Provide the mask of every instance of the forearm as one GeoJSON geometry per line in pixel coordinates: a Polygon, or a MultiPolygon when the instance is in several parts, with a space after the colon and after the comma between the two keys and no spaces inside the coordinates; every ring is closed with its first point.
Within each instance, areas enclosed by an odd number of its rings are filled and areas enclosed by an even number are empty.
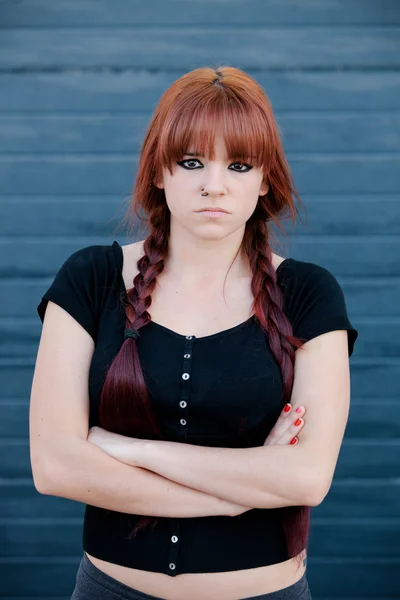
{"type": "Polygon", "coordinates": [[[38,488],[41,493],[62,497],[99,507],[128,514],[137,514],[158,517],[179,517],[183,518],[234,514],[239,507],[233,503],[169,480],[160,475],[136,466],[127,465],[109,456],[94,444],[82,439],[58,441],[57,450],[46,460],[46,466],[38,488]]]}
{"type": "Polygon", "coordinates": [[[270,508],[278,506],[276,499],[280,499],[279,506],[313,505],[311,498],[315,497],[312,479],[296,446],[273,445],[250,448],[219,448],[199,446],[166,441],[145,440],[141,446],[136,444],[132,447],[133,459],[136,464],[183,485],[223,499],[227,501],[256,508],[270,508]]]}

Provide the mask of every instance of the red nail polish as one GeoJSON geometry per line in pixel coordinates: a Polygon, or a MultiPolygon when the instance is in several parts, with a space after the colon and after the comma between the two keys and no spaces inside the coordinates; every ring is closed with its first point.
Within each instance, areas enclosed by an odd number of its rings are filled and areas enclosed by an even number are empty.
{"type": "Polygon", "coordinates": [[[297,438],[295,437],[291,440],[290,445],[292,445],[296,444],[297,440],[297,438]]]}
{"type": "Polygon", "coordinates": [[[296,410],[296,413],[301,413],[302,412],[302,408],[300,407],[299,406],[296,410]]]}
{"type": "Polygon", "coordinates": [[[294,424],[295,426],[299,426],[301,423],[301,419],[297,419],[295,423],[294,424]]]}
{"type": "Polygon", "coordinates": [[[290,404],[286,404],[284,408],[284,412],[286,412],[286,413],[290,411],[291,407],[290,404]]]}

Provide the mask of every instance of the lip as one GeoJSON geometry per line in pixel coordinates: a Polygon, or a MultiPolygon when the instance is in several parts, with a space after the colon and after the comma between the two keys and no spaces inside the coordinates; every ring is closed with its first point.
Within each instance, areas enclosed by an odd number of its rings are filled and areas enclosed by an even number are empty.
{"type": "Polygon", "coordinates": [[[221,213],[230,214],[225,209],[218,207],[208,207],[201,209],[196,212],[206,212],[217,213],[221,213]]]}
{"type": "Polygon", "coordinates": [[[203,215],[207,218],[219,218],[228,214],[226,211],[222,211],[218,210],[214,211],[208,210],[204,210],[202,211],[198,211],[200,215],[201,214],[203,215]]]}

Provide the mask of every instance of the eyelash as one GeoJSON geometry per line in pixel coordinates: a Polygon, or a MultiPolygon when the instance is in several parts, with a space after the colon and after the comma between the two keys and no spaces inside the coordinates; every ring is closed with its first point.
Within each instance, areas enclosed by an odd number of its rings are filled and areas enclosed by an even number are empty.
{"type": "MultiPolygon", "coordinates": [[[[193,158],[189,159],[185,159],[181,161],[177,161],[177,164],[188,170],[196,170],[193,168],[186,167],[185,168],[184,163],[189,162],[196,162],[196,161],[200,163],[199,159],[193,158]]],[[[237,161],[233,163],[230,164],[239,164],[248,167],[248,171],[241,171],[233,170],[236,172],[241,173],[245,173],[250,171],[253,167],[253,166],[243,162],[237,161]]]]}

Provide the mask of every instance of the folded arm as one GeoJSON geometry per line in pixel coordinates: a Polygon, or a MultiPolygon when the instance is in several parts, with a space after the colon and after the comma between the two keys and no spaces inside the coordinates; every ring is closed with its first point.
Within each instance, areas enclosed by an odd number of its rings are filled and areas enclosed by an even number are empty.
{"type": "Polygon", "coordinates": [[[224,499],[230,502],[260,508],[270,508],[270,494],[284,498],[287,505],[299,505],[314,506],[320,503],[329,490],[337,461],[349,411],[350,385],[347,343],[347,331],[340,330],[328,332],[309,341],[296,353],[295,374],[291,402],[304,404],[307,412],[307,425],[302,432],[300,444],[292,446],[279,445],[237,449],[205,447],[166,441],[141,440],[131,443],[131,455],[124,459],[183,485],[224,499]]]}
{"type": "Polygon", "coordinates": [[[85,440],[75,438],[69,439],[64,437],[58,440],[46,458],[42,456],[40,468],[35,459],[34,481],[36,489],[43,494],[63,497],[94,506],[124,513],[160,517],[179,517],[184,518],[223,515],[230,516],[246,508],[174,482],[150,471],[124,464],[106,454],[99,448],[85,440]]]}

